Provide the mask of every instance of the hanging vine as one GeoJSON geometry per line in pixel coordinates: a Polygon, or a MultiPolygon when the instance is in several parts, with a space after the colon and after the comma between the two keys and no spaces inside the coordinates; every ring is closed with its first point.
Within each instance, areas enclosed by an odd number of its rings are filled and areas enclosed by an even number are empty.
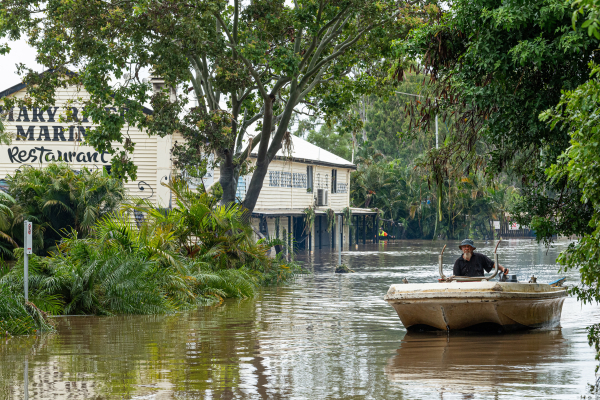
{"type": "Polygon", "coordinates": [[[331,232],[331,231],[335,226],[335,214],[334,210],[330,209],[329,209],[326,211],[327,215],[327,232],[331,232]]]}
{"type": "Polygon", "coordinates": [[[350,207],[345,207],[343,210],[343,214],[344,220],[346,223],[350,223],[352,215],[352,211],[351,211],[350,207]]]}
{"type": "Polygon", "coordinates": [[[305,232],[308,233],[312,232],[312,231],[316,217],[316,214],[314,208],[309,206],[308,208],[304,209],[304,212],[306,217],[305,232]]]}
{"type": "Polygon", "coordinates": [[[354,235],[355,229],[354,225],[352,223],[352,219],[351,221],[352,216],[352,212],[350,208],[351,207],[345,207],[343,210],[343,217],[349,227],[349,234],[351,238],[354,235]]]}

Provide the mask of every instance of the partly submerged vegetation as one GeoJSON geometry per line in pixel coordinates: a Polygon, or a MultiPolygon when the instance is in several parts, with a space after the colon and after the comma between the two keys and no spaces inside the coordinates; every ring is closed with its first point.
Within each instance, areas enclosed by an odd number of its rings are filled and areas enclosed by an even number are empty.
{"type": "MultiPolygon", "coordinates": [[[[245,220],[241,206],[237,204],[218,205],[216,199],[207,193],[190,190],[183,180],[174,180],[170,186],[177,204],[171,209],[157,209],[148,204],[124,205],[118,209],[111,205],[111,212],[101,213],[103,206],[95,207],[101,217],[81,230],[81,221],[60,230],[61,237],[54,244],[40,249],[48,249],[48,256],[32,255],[29,259],[29,302],[25,302],[23,296],[23,252],[20,247],[11,252],[17,260],[10,267],[4,266],[0,273],[0,333],[6,335],[25,334],[52,329],[46,318],[46,314],[148,314],[172,312],[228,298],[250,298],[259,285],[284,282],[290,279],[298,270],[297,264],[288,262],[280,256],[271,259],[267,254],[274,244],[284,244],[254,239],[252,229],[245,220]],[[134,224],[133,211],[136,215],[134,224]]],[[[50,165],[39,174],[55,173],[57,166],[50,165]]],[[[74,215],[63,207],[58,214],[74,215]]],[[[40,228],[40,236],[44,236],[47,226],[40,228]]],[[[24,218],[15,218],[17,228],[24,218]]],[[[77,176],[88,176],[89,171],[77,176]]],[[[63,177],[54,181],[65,181],[63,177]]],[[[37,204],[44,204],[38,198],[37,204]]]]}

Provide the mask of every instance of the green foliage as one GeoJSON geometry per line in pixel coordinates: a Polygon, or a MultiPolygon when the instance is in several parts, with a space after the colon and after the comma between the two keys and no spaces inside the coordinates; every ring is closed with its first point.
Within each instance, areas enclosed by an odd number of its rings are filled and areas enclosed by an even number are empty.
{"type": "Polygon", "coordinates": [[[52,163],[43,168],[23,167],[7,177],[9,197],[2,195],[1,199],[7,206],[0,206],[0,228],[20,246],[23,242],[23,221],[28,220],[34,222],[33,249],[37,254],[45,255],[54,248],[68,230],[74,229],[81,238],[89,235],[95,223],[104,216],[116,209],[124,199],[124,189],[121,182],[112,178],[104,171],[83,169],[78,172],[73,171],[66,163],[52,163]],[[6,222],[1,220],[13,216],[9,230],[6,222]],[[10,212],[4,207],[10,207],[10,212]]]}
{"type": "Polygon", "coordinates": [[[336,222],[335,217],[335,213],[333,209],[327,209],[326,212],[327,221],[326,224],[326,228],[327,232],[331,232],[333,230],[331,229],[335,229],[336,222]]]}
{"type": "MultiPolygon", "coordinates": [[[[550,121],[551,127],[556,128],[559,124],[568,127],[571,139],[570,146],[559,159],[557,163],[548,168],[547,175],[550,180],[568,180],[576,184],[581,191],[581,202],[587,205],[592,214],[590,218],[580,224],[588,223],[589,229],[578,242],[572,244],[561,254],[557,260],[565,270],[576,268],[580,271],[583,286],[573,288],[572,292],[585,302],[600,301],[600,290],[597,283],[600,278],[600,216],[598,212],[600,205],[600,190],[597,184],[600,168],[600,152],[597,148],[600,144],[600,66],[591,63],[590,79],[574,90],[565,92],[557,106],[542,114],[542,119],[550,121]]],[[[570,218],[558,212],[556,219],[570,218]]]]}
{"type": "Polygon", "coordinates": [[[6,284],[0,283],[0,337],[18,335],[28,335],[45,332],[51,332],[54,328],[49,322],[45,314],[36,307],[32,302],[24,302],[22,286],[20,291],[14,290],[6,284]]]}
{"type": "MultiPolygon", "coordinates": [[[[582,195],[577,186],[565,179],[546,180],[544,172],[570,144],[567,131],[561,124],[553,130],[537,117],[541,112],[558,104],[562,91],[574,89],[586,81],[588,61],[597,59],[598,40],[578,30],[573,32],[570,5],[561,0],[541,0],[526,2],[510,2],[479,0],[460,0],[454,3],[442,19],[413,31],[407,42],[397,42],[398,70],[407,69],[406,59],[421,60],[425,69],[430,73],[432,92],[430,96],[407,110],[419,126],[432,126],[435,114],[450,127],[442,148],[430,151],[424,160],[436,185],[448,178],[468,175],[473,169],[486,171],[488,178],[505,173],[521,186],[523,201],[516,203],[512,213],[522,218],[521,223],[529,223],[535,215],[546,219],[554,211],[583,220],[590,215],[589,209],[574,200],[582,195]]],[[[539,230],[550,234],[552,228],[539,230]]]]}
{"type": "Polygon", "coordinates": [[[347,222],[345,223],[351,224],[352,212],[350,207],[346,207],[342,210],[344,219],[347,222]]]}
{"type": "Polygon", "coordinates": [[[575,10],[572,16],[573,28],[576,29],[579,18],[579,15],[584,15],[586,19],[581,25],[581,29],[587,29],[588,36],[593,36],[600,41],[600,0],[575,0],[570,4],[575,10]]]}
{"type": "Polygon", "coordinates": [[[403,223],[403,238],[429,238],[440,237],[450,239],[457,239],[466,237],[485,238],[492,238],[494,234],[490,224],[490,220],[499,220],[505,224],[505,214],[509,206],[515,201],[516,189],[501,182],[488,183],[481,173],[475,173],[455,179],[445,179],[439,187],[432,187],[428,182],[426,170],[402,165],[411,161],[406,159],[389,160],[380,153],[367,158],[358,157],[358,168],[351,178],[351,204],[357,207],[367,207],[380,210],[383,218],[403,223]],[[436,219],[438,203],[441,211],[442,220],[436,219]]]}
{"type": "Polygon", "coordinates": [[[305,228],[305,232],[309,233],[312,232],[312,228],[313,228],[316,216],[316,215],[315,211],[313,207],[309,207],[304,210],[304,212],[306,220],[305,228]]]}
{"type": "MultiPolygon", "coordinates": [[[[269,163],[282,146],[292,116],[300,107],[321,115],[338,116],[361,95],[389,91],[387,71],[391,66],[391,40],[404,37],[412,27],[436,17],[439,10],[430,0],[399,6],[395,1],[349,0],[334,2],[303,0],[289,3],[274,1],[224,3],[219,1],[165,3],[155,0],[137,0],[124,7],[120,1],[97,2],[50,0],[42,7],[33,0],[16,0],[2,4],[0,11],[0,37],[25,38],[37,51],[37,61],[58,73],[40,75],[23,65],[28,95],[26,100],[4,99],[5,109],[24,104],[43,106],[54,102],[54,88],[80,83],[91,95],[84,100],[85,114],[95,126],[87,131],[86,142],[100,151],[112,154],[112,171],[123,179],[136,178],[136,167],[128,156],[136,145],[123,134],[125,126],[135,126],[160,137],[179,130],[187,140],[179,145],[175,157],[180,165],[196,166],[204,154],[214,154],[227,173],[222,173],[223,203],[234,202],[236,180],[245,167],[250,150],[257,148],[258,163],[269,163]],[[162,91],[153,95],[150,85],[141,80],[140,72],[146,68],[166,80],[162,91]],[[259,130],[250,141],[246,134],[256,121],[259,130]],[[200,104],[190,109],[188,93],[192,93],[200,104]],[[150,116],[145,113],[142,104],[151,103],[154,113],[150,116]],[[66,65],[76,67],[78,75],[66,74],[66,65]],[[184,89],[178,96],[169,91],[176,87],[184,89]]],[[[244,204],[249,210],[253,209],[266,173],[266,168],[257,168],[244,204]]]]}
{"type": "Polygon", "coordinates": [[[4,265],[0,269],[0,327],[11,334],[23,334],[46,329],[45,314],[91,314],[98,315],[167,313],[228,298],[245,298],[253,296],[257,286],[284,283],[300,271],[298,264],[286,262],[281,256],[271,260],[267,255],[269,249],[282,241],[255,241],[252,228],[245,222],[243,209],[238,205],[219,206],[216,199],[208,194],[191,191],[182,179],[177,179],[169,186],[175,197],[175,207],[170,210],[158,210],[150,205],[128,206],[144,214],[144,218],[133,223],[129,214],[125,210],[106,213],[81,235],[75,228],[64,232],[60,244],[46,257],[31,255],[29,261],[29,280],[30,302],[23,307],[23,301],[13,294],[23,292],[23,249],[14,250],[18,260],[11,269],[4,265]]]}

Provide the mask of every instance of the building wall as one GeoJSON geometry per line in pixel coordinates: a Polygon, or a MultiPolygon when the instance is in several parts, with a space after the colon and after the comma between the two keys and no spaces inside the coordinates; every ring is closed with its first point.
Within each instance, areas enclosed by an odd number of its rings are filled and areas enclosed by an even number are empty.
{"type": "MultiPolygon", "coordinates": [[[[255,209],[256,210],[287,209],[303,209],[315,204],[316,189],[322,188],[328,190],[328,205],[316,208],[325,210],[330,208],[340,213],[342,209],[349,206],[350,169],[313,165],[314,188],[312,192],[307,192],[307,168],[310,164],[291,161],[275,160],[270,163],[255,209]],[[331,175],[333,169],[337,170],[338,193],[331,193],[331,175]]],[[[240,178],[247,188],[250,183],[251,175],[240,178]]],[[[214,173],[215,183],[220,178],[219,168],[215,168],[214,173]]]]}
{"type": "MultiPolygon", "coordinates": [[[[91,146],[84,146],[80,132],[93,126],[90,122],[74,123],[59,123],[59,115],[65,115],[65,106],[76,108],[79,118],[82,118],[82,100],[90,97],[84,89],[73,87],[57,89],[54,106],[45,111],[30,108],[25,111],[15,108],[4,121],[7,131],[14,137],[11,145],[0,145],[0,178],[13,173],[24,165],[42,167],[53,160],[58,161],[59,154],[63,157],[76,170],[86,167],[93,169],[110,164],[111,157],[107,154],[98,154],[91,146]],[[25,139],[16,137],[18,132],[27,136],[25,139]]],[[[171,146],[171,138],[150,137],[145,133],[134,127],[124,127],[124,136],[130,138],[135,144],[135,150],[132,157],[135,164],[138,168],[136,181],[130,181],[124,184],[129,194],[147,199],[160,206],[168,206],[169,193],[168,189],[160,186],[161,180],[167,181],[171,168],[170,152],[171,146]]],[[[25,95],[25,89],[10,95],[21,98],[25,95]]],[[[115,147],[121,146],[116,142],[115,147]]]]}

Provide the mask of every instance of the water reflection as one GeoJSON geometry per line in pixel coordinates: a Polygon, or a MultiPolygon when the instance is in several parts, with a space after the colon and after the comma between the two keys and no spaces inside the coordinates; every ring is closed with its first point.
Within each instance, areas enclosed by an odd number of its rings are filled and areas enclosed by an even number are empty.
{"type": "MultiPolygon", "coordinates": [[[[436,263],[441,244],[428,242],[401,242],[396,244],[368,245],[342,254],[343,261],[357,273],[340,275],[332,273],[338,258],[336,253],[321,252],[305,258],[307,268],[313,271],[287,287],[267,289],[251,301],[226,301],[223,305],[167,316],[90,317],[57,318],[58,334],[39,337],[12,338],[0,342],[0,399],[23,399],[26,376],[31,399],[398,399],[464,398],[485,399],[530,397],[534,398],[579,399],[594,380],[594,355],[587,343],[585,326],[600,317],[600,309],[595,306],[582,306],[571,297],[565,300],[561,330],[537,331],[503,336],[407,334],[395,312],[382,298],[390,285],[407,276],[411,282],[431,282],[437,278],[436,263]]],[[[523,277],[536,273],[540,283],[558,277],[554,260],[559,249],[548,251],[529,241],[510,241],[500,249],[502,262],[523,277]]],[[[483,244],[479,248],[485,253],[494,249],[483,244]]],[[[578,276],[571,274],[568,281],[575,282],[578,276]]],[[[445,263],[454,262],[450,252],[445,263]]]]}
{"type": "Polygon", "coordinates": [[[570,351],[568,341],[559,329],[548,331],[537,330],[521,333],[498,335],[427,333],[408,332],[403,339],[396,355],[389,360],[385,368],[386,375],[392,382],[411,387],[431,388],[442,392],[479,393],[504,391],[500,387],[504,385],[533,386],[545,387],[554,385],[558,382],[568,382],[574,379],[575,371],[566,371],[558,376],[544,371],[552,372],[552,363],[560,362],[570,351]]]}
{"type": "Polygon", "coordinates": [[[24,389],[24,399],[27,400],[29,399],[28,384],[28,371],[29,373],[28,366],[28,360],[29,359],[25,358],[25,362],[24,371],[23,376],[24,374],[24,381],[23,385],[24,389]]]}

